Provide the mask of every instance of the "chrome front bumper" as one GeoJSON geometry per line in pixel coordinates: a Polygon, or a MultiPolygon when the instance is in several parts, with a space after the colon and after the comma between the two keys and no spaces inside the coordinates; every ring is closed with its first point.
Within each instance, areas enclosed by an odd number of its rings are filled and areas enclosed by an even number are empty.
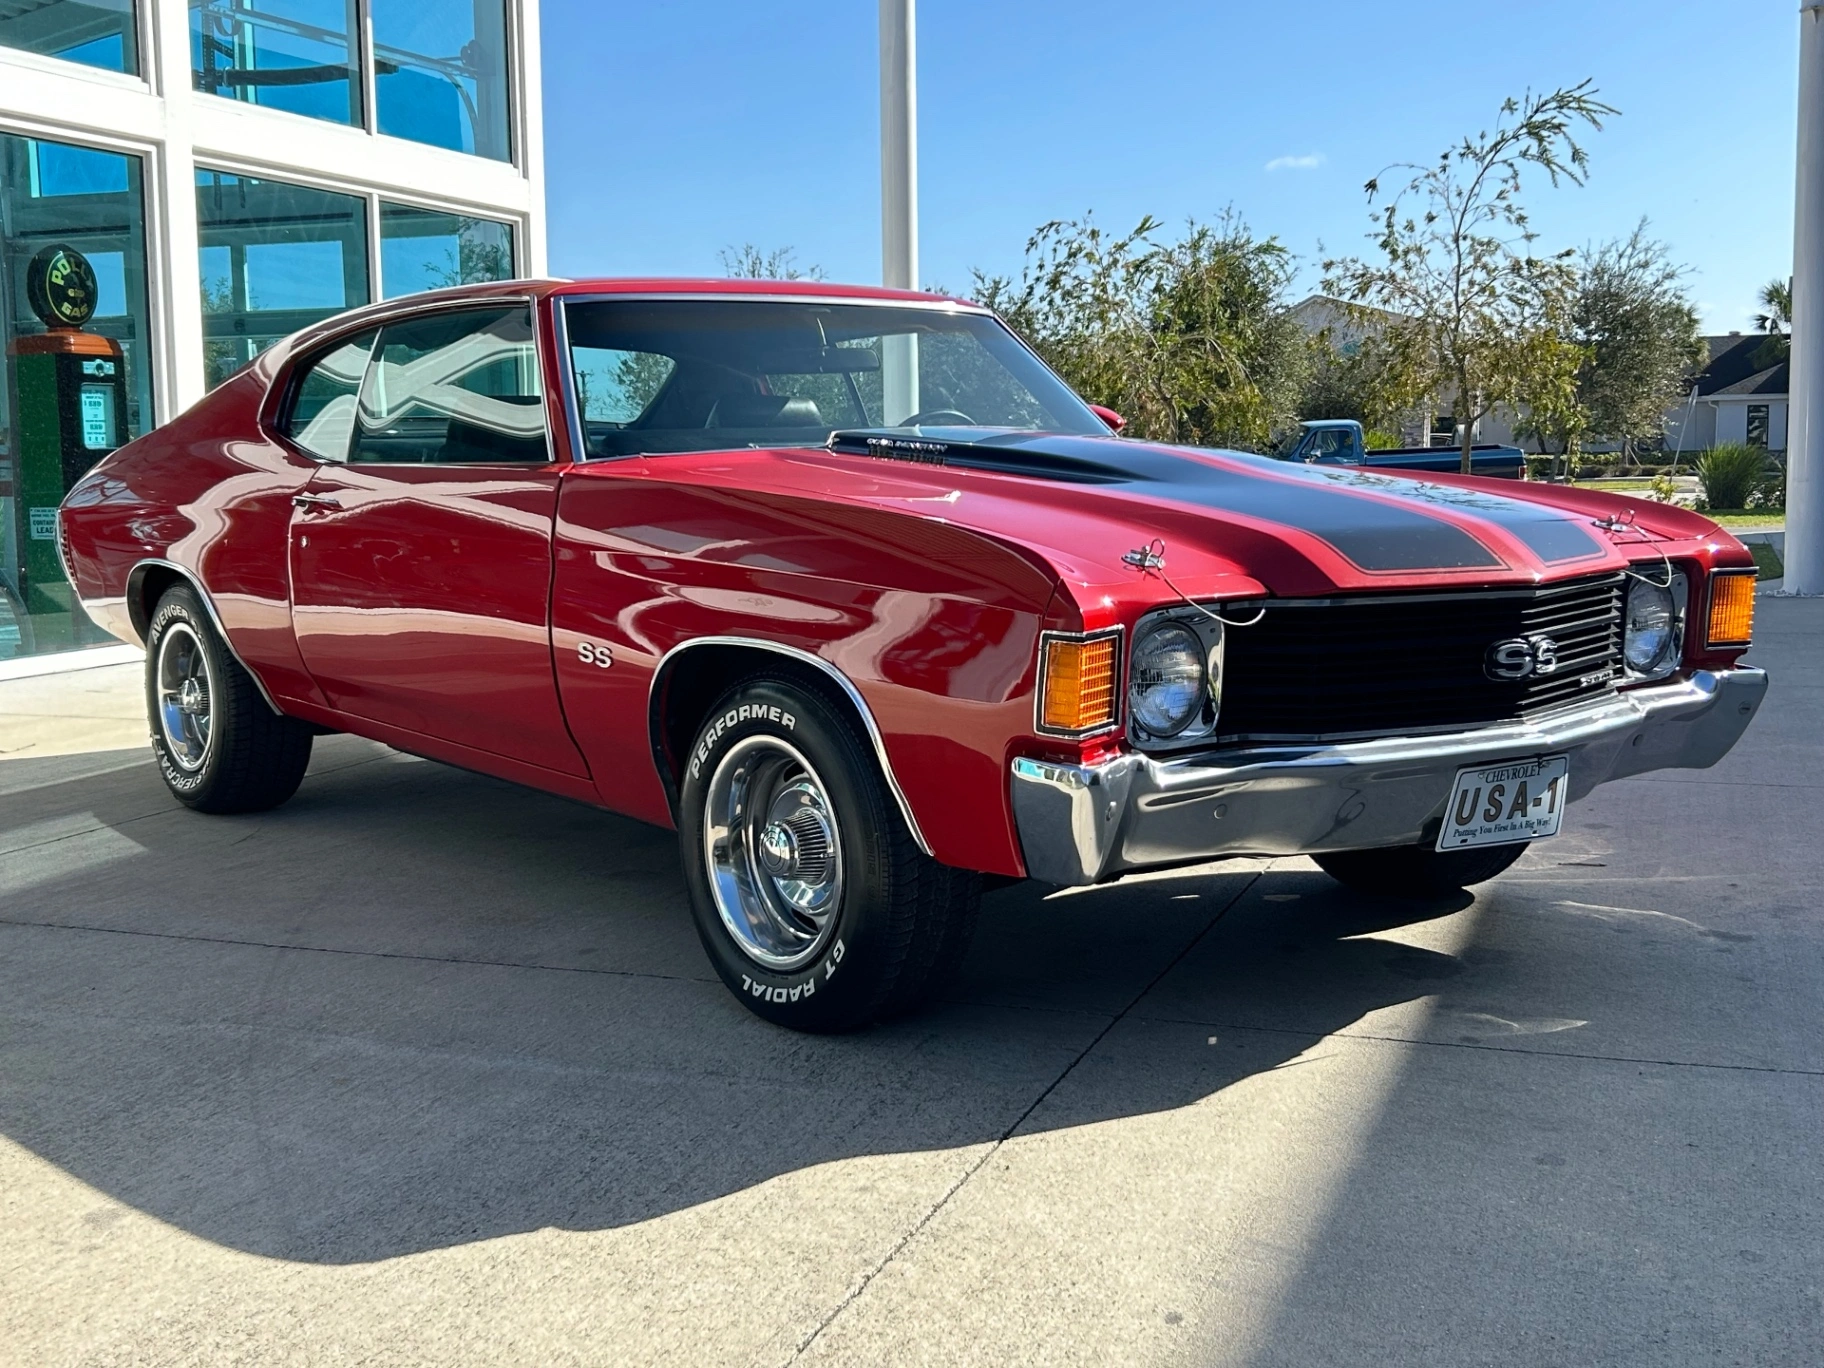
{"type": "Polygon", "coordinates": [[[1761,669],[1736,668],[1618,694],[1548,718],[1448,734],[1323,745],[1273,745],[1160,760],[1132,752],[1095,766],[1017,758],[1012,765],[1012,803],[1029,876],[1060,885],[1092,884],[1122,873],[1231,855],[1282,855],[1412,844],[1435,839],[1457,770],[1546,754],[1569,754],[1569,798],[1578,799],[1605,781],[1662,768],[1705,768],[1718,762],[1738,740],[1764,698],[1768,678],[1761,669]]]}

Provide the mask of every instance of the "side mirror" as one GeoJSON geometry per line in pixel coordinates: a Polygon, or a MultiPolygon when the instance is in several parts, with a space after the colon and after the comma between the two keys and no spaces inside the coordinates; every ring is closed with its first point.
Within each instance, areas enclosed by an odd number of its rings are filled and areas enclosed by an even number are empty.
{"type": "Polygon", "coordinates": [[[1110,408],[1102,405],[1092,403],[1088,406],[1108,427],[1112,432],[1119,434],[1125,426],[1126,422],[1124,417],[1110,408]]]}

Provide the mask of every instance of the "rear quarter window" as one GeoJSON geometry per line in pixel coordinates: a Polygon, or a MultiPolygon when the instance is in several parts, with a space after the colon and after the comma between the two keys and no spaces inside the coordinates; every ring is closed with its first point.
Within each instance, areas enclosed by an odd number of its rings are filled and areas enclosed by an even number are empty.
{"type": "Polygon", "coordinates": [[[320,461],[346,462],[355,428],[360,388],[377,332],[368,329],[310,360],[295,383],[290,410],[278,428],[293,442],[320,461]]]}

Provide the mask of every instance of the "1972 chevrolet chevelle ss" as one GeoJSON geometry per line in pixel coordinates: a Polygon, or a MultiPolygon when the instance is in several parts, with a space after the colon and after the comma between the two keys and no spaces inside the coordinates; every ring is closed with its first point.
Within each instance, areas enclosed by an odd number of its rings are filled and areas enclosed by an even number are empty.
{"type": "Polygon", "coordinates": [[[89,613],[121,638],[146,645],[153,751],[172,793],[201,812],[248,812],[284,802],[302,781],[314,734],[341,730],[678,829],[694,919],[715,969],[750,1009],[793,1028],[837,1030],[908,1008],[939,982],[965,951],[985,877],[1076,884],[1223,856],[1306,854],[1344,884],[1395,896],[1455,889],[1495,876],[1599,782],[1658,768],[1711,766],[1734,745],[1764,696],[1766,676],[1737,662],[1749,643],[1755,569],[1743,546],[1698,514],[1604,494],[1442,475],[1418,479],[1123,440],[987,310],[926,295],[798,283],[598,281],[467,286],[343,314],[279,344],[180,418],[105,459],[68,494],[58,526],[67,569],[89,613]]]}

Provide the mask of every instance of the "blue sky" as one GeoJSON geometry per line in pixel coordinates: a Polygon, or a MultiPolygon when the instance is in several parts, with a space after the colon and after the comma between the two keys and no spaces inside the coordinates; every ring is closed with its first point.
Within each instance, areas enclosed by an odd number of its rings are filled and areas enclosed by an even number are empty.
{"type": "MultiPolygon", "coordinates": [[[[1315,287],[1319,252],[1367,248],[1363,182],[1393,161],[1428,160],[1464,132],[1491,124],[1503,96],[1593,78],[1622,115],[1591,140],[1591,181],[1582,189],[1534,184],[1529,201],[1545,243],[1573,247],[1627,233],[1642,215],[1692,270],[1688,283],[1709,330],[1748,329],[1760,286],[1790,271],[1798,3],[1793,0],[1547,0],[1466,6],[1459,0],[1305,0],[1299,4],[1245,4],[1224,0],[918,0],[921,278],[967,294],[972,267],[1011,272],[1036,224],[1093,210],[1109,228],[1126,228],[1146,212],[1172,223],[1234,207],[1259,233],[1276,235],[1306,263],[1300,287],[1315,287]]],[[[562,275],[719,274],[718,250],[730,245],[787,246],[837,280],[879,279],[877,42],[875,0],[671,0],[664,4],[542,0],[551,270],[562,275]]]]}

